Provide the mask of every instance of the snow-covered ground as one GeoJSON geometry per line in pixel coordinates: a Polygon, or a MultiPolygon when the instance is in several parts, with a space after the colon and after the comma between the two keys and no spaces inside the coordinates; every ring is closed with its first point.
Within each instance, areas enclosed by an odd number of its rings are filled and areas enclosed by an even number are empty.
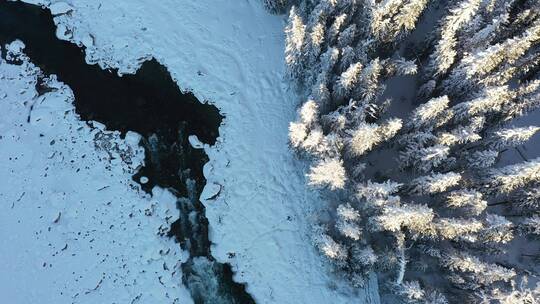
{"type": "Polygon", "coordinates": [[[0,169],[2,180],[0,187],[0,302],[8,304],[43,303],[137,303],[174,303],[190,303],[189,293],[180,283],[179,264],[185,257],[176,243],[159,235],[168,230],[177,213],[174,196],[167,191],[157,189],[152,198],[144,194],[131,179],[132,173],[143,160],[143,150],[137,146],[139,136],[131,132],[124,140],[120,140],[118,134],[101,130],[99,125],[92,127],[80,121],[74,112],[71,89],[54,81],[49,84],[58,89],[37,98],[35,87],[37,68],[27,63],[19,66],[0,61],[0,169]]]}
{"type": "MultiPolygon", "coordinates": [[[[312,244],[309,235],[310,212],[325,202],[306,186],[302,166],[287,148],[287,128],[295,113],[297,98],[284,80],[283,51],[283,19],[266,13],[258,0],[237,1],[221,0],[138,0],[96,1],[71,0],[52,4],[53,12],[57,13],[58,35],[86,46],[88,61],[119,68],[121,72],[133,72],[144,58],[154,57],[167,67],[182,89],[191,90],[201,100],[207,100],[219,107],[225,117],[216,147],[205,147],[211,161],[204,167],[208,184],[202,195],[210,225],[213,254],[218,260],[232,264],[238,282],[246,282],[248,291],[258,303],[378,303],[376,282],[372,281],[355,295],[336,287],[336,280],[312,244]]],[[[165,297],[187,299],[187,291],[181,287],[178,272],[171,278],[175,263],[183,258],[177,245],[156,235],[156,229],[167,226],[166,216],[175,214],[173,197],[163,191],[151,199],[131,187],[130,167],[125,164],[106,160],[107,153],[93,146],[94,131],[77,121],[65,95],[69,90],[65,89],[39,100],[33,97],[31,77],[23,75],[10,82],[0,81],[9,95],[0,102],[2,113],[14,113],[1,121],[1,170],[12,172],[0,187],[2,210],[0,217],[2,245],[9,249],[0,251],[0,259],[10,262],[0,267],[0,293],[11,295],[12,303],[33,303],[32,293],[44,303],[63,303],[78,293],[77,302],[125,303],[142,292],[141,303],[170,303],[165,297]],[[37,101],[32,116],[31,124],[25,124],[29,103],[37,101]],[[156,208],[151,217],[145,216],[145,209],[156,208]],[[169,255],[159,255],[159,250],[169,248],[169,255]],[[58,223],[53,223],[60,211],[62,215],[58,223]],[[100,263],[107,253],[109,262],[100,263]],[[101,286],[93,290],[104,276],[101,286]]],[[[134,158],[135,165],[142,159],[138,153],[134,158]]],[[[17,69],[3,63],[1,69],[17,69]]],[[[50,1],[38,1],[50,6],[50,1]]]]}

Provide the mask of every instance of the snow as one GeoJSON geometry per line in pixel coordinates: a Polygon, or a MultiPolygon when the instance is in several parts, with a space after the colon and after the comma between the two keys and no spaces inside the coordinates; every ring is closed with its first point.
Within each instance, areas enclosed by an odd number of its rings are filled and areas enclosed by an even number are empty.
{"type": "Polygon", "coordinates": [[[222,186],[214,182],[211,182],[207,184],[203,190],[203,191],[200,196],[200,199],[206,201],[215,199],[220,193],[222,188],[222,186]]]}
{"type": "Polygon", "coordinates": [[[57,90],[38,97],[35,88],[37,68],[26,62],[18,67],[0,60],[0,110],[3,114],[0,123],[0,169],[2,175],[0,190],[0,292],[3,303],[129,303],[137,298],[142,303],[191,303],[189,293],[181,284],[180,262],[186,258],[174,240],[158,235],[167,231],[177,213],[174,196],[170,193],[156,188],[152,198],[144,193],[130,180],[135,168],[142,163],[144,152],[138,145],[139,135],[129,132],[124,140],[120,140],[119,134],[106,131],[96,122],[92,127],[80,121],[74,112],[72,92],[69,88],[53,80],[49,84],[57,90]],[[105,149],[115,145],[118,149],[105,149]]]}
{"type": "Polygon", "coordinates": [[[200,141],[196,135],[190,135],[188,138],[188,140],[190,144],[193,148],[199,149],[204,148],[204,144],[200,141]]]}
{"type": "Polygon", "coordinates": [[[50,10],[52,15],[54,16],[68,13],[72,11],[73,9],[69,4],[62,2],[55,2],[57,3],[52,3],[49,7],[50,10]]]}
{"type": "MultiPolygon", "coordinates": [[[[213,255],[220,261],[232,263],[236,281],[247,283],[247,290],[258,303],[379,303],[376,280],[372,278],[364,289],[349,291],[331,272],[331,268],[316,250],[310,235],[310,225],[316,211],[325,203],[315,191],[306,187],[304,166],[287,147],[287,124],[294,119],[298,100],[284,76],[283,17],[269,15],[258,0],[239,1],[217,0],[164,0],[160,1],[142,0],[92,1],[70,0],[55,5],[57,13],[72,7],[70,14],[60,14],[54,19],[59,26],[58,36],[86,46],[87,62],[118,68],[120,73],[134,72],[143,60],[154,57],[167,67],[182,89],[191,90],[201,100],[206,100],[218,106],[225,118],[215,147],[204,145],[211,161],[203,168],[208,183],[202,195],[210,225],[213,255]]],[[[0,258],[12,260],[0,273],[13,273],[14,277],[0,286],[0,292],[11,294],[17,304],[39,297],[44,302],[64,303],[78,292],[78,302],[128,302],[123,300],[144,293],[141,303],[170,303],[163,297],[180,298],[182,303],[189,301],[175,263],[185,258],[176,244],[155,235],[155,230],[174,219],[174,203],[170,194],[161,190],[151,199],[133,189],[129,169],[122,162],[103,159],[106,154],[92,146],[93,132],[71,114],[64,115],[63,109],[73,111],[65,96],[46,96],[43,108],[35,107],[33,111],[45,117],[28,125],[21,122],[28,109],[20,104],[19,88],[10,88],[10,95],[1,104],[3,113],[20,113],[2,124],[3,141],[9,140],[10,149],[0,152],[1,157],[20,155],[18,161],[2,162],[3,167],[14,172],[0,193],[7,193],[2,202],[14,202],[22,192],[27,192],[14,209],[0,215],[1,233],[14,237],[16,232],[19,245],[10,245],[0,258]],[[101,263],[98,255],[109,251],[109,262],[101,263]],[[97,290],[85,293],[95,287],[105,272],[106,278],[97,290]],[[57,226],[51,224],[58,212],[63,214],[57,226]],[[65,138],[54,145],[48,145],[51,138],[65,138]],[[143,212],[152,206],[155,210],[149,218],[143,212]],[[155,254],[164,248],[171,249],[168,255],[155,254]],[[155,280],[156,275],[166,280],[164,286],[155,280]],[[35,298],[26,292],[21,289],[34,290],[35,298]],[[67,252],[58,250],[69,242],[67,252]],[[62,106],[62,112],[52,107],[56,104],[62,106]],[[53,267],[41,267],[42,260],[53,267]],[[171,271],[162,270],[164,261],[171,271]],[[80,230],[85,237],[72,235],[80,230]],[[46,132],[46,137],[40,138],[38,132],[46,132]],[[64,156],[64,162],[58,159],[60,151],[64,156]],[[68,119],[68,123],[57,123],[62,119],[68,119]],[[77,175],[74,170],[84,165],[77,175]],[[109,275],[119,279],[116,284],[109,275]],[[73,165],[66,159],[76,159],[73,165]],[[47,178],[43,172],[48,165],[47,178]],[[57,122],[52,128],[49,121],[57,122]],[[78,254],[73,258],[66,253],[78,254]],[[86,160],[79,159],[85,153],[86,160]]],[[[27,85],[28,77],[20,77],[18,86],[27,85]]],[[[1,235],[2,242],[8,243],[8,236],[1,235]]],[[[134,146],[132,140],[120,144],[134,146]]],[[[133,164],[141,160],[138,153],[133,164]]],[[[50,6],[50,1],[39,2],[50,6]]]]}

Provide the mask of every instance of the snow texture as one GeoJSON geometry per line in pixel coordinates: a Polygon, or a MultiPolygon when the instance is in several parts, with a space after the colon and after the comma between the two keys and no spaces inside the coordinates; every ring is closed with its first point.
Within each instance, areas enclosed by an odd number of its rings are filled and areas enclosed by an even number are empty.
{"type": "Polygon", "coordinates": [[[3,303],[137,303],[191,303],[189,293],[181,284],[180,262],[187,258],[174,241],[161,235],[168,230],[177,213],[174,196],[170,193],[156,188],[152,198],[144,193],[131,179],[133,172],[143,162],[144,151],[138,145],[140,137],[134,133],[128,133],[125,140],[120,139],[119,134],[103,130],[103,126],[97,123],[91,126],[79,120],[72,105],[73,95],[68,87],[53,80],[48,84],[57,89],[38,97],[35,89],[37,68],[26,62],[19,66],[0,61],[0,141],[0,169],[2,180],[0,188],[0,292],[3,303]]]}
{"type": "MultiPolygon", "coordinates": [[[[216,146],[205,148],[211,160],[204,169],[208,182],[202,198],[210,224],[213,255],[220,261],[231,263],[236,274],[235,280],[247,283],[247,290],[259,303],[379,303],[376,280],[372,278],[364,289],[353,291],[336,286],[344,285],[331,272],[331,268],[315,249],[309,234],[312,219],[308,215],[325,203],[314,191],[306,188],[305,169],[289,150],[287,141],[288,123],[294,119],[298,98],[285,81],[283,19],[266,13],[259,0],[238,1],[218,0],[164,0],[160,1],[142,0],[94,1],[71,0],[53,4],[57,11],[58,36],[86,46],[87,62],[118,68],[120,73],[134,72],[143,60],[153,56],[167,67],[182,89],[191,90],[199,100],[207,100],[219,107],[225,117],[216,146]]],[[[110,251],[88,242],[92,239],[104,246],[118,245],[119,251],[111,250],[117,258],[102,270],[94,260],[84,260],[72,265],[86,270],[88,275],[79,279],[80,271],[64,267],[46,276],[30,275],[37,282],[24,288],[29,292],[37,285],[41,297],[63,289],[51,284],[72,284],[70,296],[79,292],[79,297],[93,301],[85,291],[94,288],[107,268],[119,276],[118,284],[138,281],[136,291],[153,292],[162,297],[167,292],[186,299],[186,291],[180,287],[177,273],[177,292],[150,280],[153,275],[166,275],[166,271],[132,265],[148,261],[147,252],[155,253],[159,248],[171,246],[171,253],[165,257],[157,255],[150,265],[168,263],[171,256],[181,259],[180,254],[168,240],[156,238],[154,229],[144,228],[167,224],[163,217],[147,218],[135,227],[127,216],[159,199],[158,215],[171,210],[172,198],[165,192],[151,200],[128,188],[129,175],[115,166],[106,172],[106,163],[97,161],[88,165],[91,173],[81,181],[74,178],[70,163],[50,165],[56,178],[49,177],[47,189],[66,194],[64,204],[56,207],[39,196],[40,189],[27,190],[23,203],[17,202],[18,208],[32,203],[43,207],[37,212],[6,216],[12,221],[27,222],[37,217],[31,226],[21,225],[28,233],[19,248],[25,248],[38,237],[43,238],[31,247],[51,242],[51,254],[61,250],[67,240],[77,244],[74,253],[90,256],[110,251]],[[80,236],[62,239],[60,233],[44,236],[56,213],[62,209],[68,216],[65,221],[76,227],[63,230],[68,236],[80,230],[85,239],[80,236]],[[125,206],[113,209],[115,214],[103,216],[104,207],[94,211],[97,204],[109,200],[125,206]],[[110,185],[108,195],[91,189],[110,185]],[[115,235],[99,223],[103,217],[103,222],[114,226],[115,235]],[[77,213],[84,213],[86,219],[72,219],[77,213]],[[126,263],[126,269],[114,267],[126,263]]],[[[20,177],[9,179],[13,185],[2,185],[10,197],[2,200],[11,202],[30,185],[47,185],[43,166],[51,161],[46,158],[52,146],[35,134],[11,146],[12,154],[32,152],[33,156],[21,155],[17,162],[1,162],[20,177]],[[41,178],[33,182],[24,178],[41,178]]],[[[53,264],[52,269],[56,269],[56,261],[43,257],[25,258],[20,251],[10,253],[4,259],[15,260],[4,268],[29,263],[36,264],[10,270],[19,281],[12,279],[1,287],[11,291],[15,288],[10,285],[25,286],[20,280],[29,277],[28,273],[39,267],[37,260],[53,264]]],[[[72,144],[70,136],[62,151],[84,153],[97,159],[98,152],[72,144]]],[[[86,132],[66,124],[51,129],[47,136],[69,136],[70,132],[86,132]]],[[[113,279],[108,279],[110,289],[100,288],[101,295],[108,295],[107,302],[127,290],[113,289],[113,279]]],[[[14,126],[15,138],[19,138],[18,132],[32,128],[25,125],[21,127],[14,126]]],[[[74,134],[75,141],[85,145],[82,134],[74,134]]],[[[31,0],[46,5],[52,5],[48,0],[31,0]]],[[[81,166],[87,162],[76,159],[74,166],[81,166]]],[[[147,298],[140,303],[157,303],[166,301],[152,301],[147,298]]],[[[12,231],[11,223],[0,231],[12,231]]],[[[43,126],[36,126],[31,132],[37,133],[43,126]]],[[[49,251],[31,250],[34,255],[49,251]]],[[[40,302],[62,303],[67,301],[45,301],[40,302]]]]}

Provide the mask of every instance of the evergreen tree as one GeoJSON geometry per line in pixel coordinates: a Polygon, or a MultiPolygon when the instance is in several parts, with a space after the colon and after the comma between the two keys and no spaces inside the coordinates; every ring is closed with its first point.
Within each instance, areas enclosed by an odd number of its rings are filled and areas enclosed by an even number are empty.
{"type": "Polygon", "coordinates": [[[457,173],[453,172],[443,174],[439,173],[434,173],[430,175],[418,177],[411,182],[411,188],[410,193],[417,195],[427,195],[441,193],[457,185],[461,179],[461,175],[457,173]]]}
{"type": "Polygon", "coordinates": [[[377,216],[372,219],[373,226],[375,230],[381,230],[397,232],[398,231],[405,227],[419,234],[423,234],[429,231],[430,225],[434,217],[433,210],[424,205],[408,204],[409,205],[393,206],[385,206],[382,211],[382,214],[377,216]]]}
{"type": "Polygon", "coordinates": [[[278,14],[279,13],[283,13],[286,7],[290,4],[290,0],[263,0],[264,5],[270,12],[278,14]]]}
{"type": "Polygon", "coordinates": [[[347,253],[345,248],[341,245],[335,241],[329,236],[324,234],[317,240],[318,246],[321,251],[327,258],[338,261],[338,262],[343,260],[347,257],[347,253]]]}
{"type": "Polygon", "coordinates": [[[465,0],[460,2],[458,6],[450,11],[449,15],[445,17],[441,29],[441,37],[435,47],[435,52],[432,54],[430,64],[432,70],[435,76],[443,74],[447,72],[454,62],[457,55],[456,47],[457,45],[457,41],[456,34],[463,26],[473,18],[480,5],[481,0],[465,0]]]}
{"type": "Polygon", "coordinates": [[[327,228],[315,231],[316,245],[353,286],[363,286],[365,276],[371,271],[379,272],[382,286],[386,277],[392,280],[392,290],[409,303],[447,303],[466,296],[481,300],[508,301],[530,297],[532,291],[517,292],[512,285],[523,276],[523,269],[511,269],[502,265],[522,267],[530,260],[510,263],[504,254],[522,242],[537,242],[538,228],[540,205],[540,158],[499,167],[500,158],[509,161],[505,150],[526,144],[538,131],[538,127],[515,127],[511,119],[523,116],[540,107],[540,2],[533,0],[461,0],[457,2],[438,2],[423,0],[300,0],[298,6],[291,9],[286,30],[286,61],[290,74],[305,101],[300,108],[297,121],[289,125],[290,146],[314,163],[307,175],[309,185],[325,189],[324,194],[348,203],[329,204],[324,216],[316,217],[319,224],[327,228]],[[411,103],[417,106],[407,113],[409,104],[397,102],[403,88],[419,98],[411,103]],[[418,87],[386,89],[405,75],[418,83],[418,87]],[[434,13],[421,17],[429,5],[434,13]],[[418,23],[422,26],[410,36],[418,23]]]}
{"type": "Polygon", "coordinates": [[[456,240],[475,233],[480,231],[483,227],[483,225],[480,221],[473,219],[449,218],[438,218],[434,223],[437,234],[440,238],[447,239],[456,240]]]}
{"type": "Polygon", "coordinates": [[[490,140],[490,144],[494,149],[501,150],[505,148],[511,147],[515,147],[523,144],[527,142],[540,128],[531,126],[522,128],[514,127],[501,129],[495,132],[490,140]]]}
{"type": "Polygon", "coordinates": [[[477,169],[488,168],[492,166],[496,163],[499,154],[497,151],[489,150],[486,150],[482,151],[476,151],[471,154],[467,154],[467,162],[470,167],[473,168],[477,169]]]}
{"type": "Polygon", "coordinates": [[[345,186],[346,178],[345,170],[343,166],[343,162],[335,159],[328,160],[324,160],[315,166],[311,167],[310,173],[307,175],[309,180],[309,184],[315,186],[327,186],[331,189],[340,189],[345,186]]]}
{"type": "Polygon", "coordinates": [[[499,281],[508,281],[516,275],[515,271],[495,264],[491,264],[483,262],[476,257],[462,252],[463,253],[450,253],[445,255],[441,261],[442,265],[450,270],[460,272],[471,277],[474,282],[483,285],[490,284],[499,281]]]}
{"type": "Polygon", "coordinates": [[[408,123],[409,126],[416,129],[423,127],[431,127],[436,124],[437,121],[441,119],[441,116],[445,115],[448,107],[449,101],[448,96],[443,96],[438,98],[434,98],[430,100],[426,103],[418,107],[413,111],[408,123]]]}
{"type": "Polygon", "coordinates": [[[417,303],[422,300],[425,299],[425,292],[420,286],[419,282],[417,281],[407,281],[402,283],[399,287],[398,294],[402,295],[407,303],[417,303]]]}
{"type": "Polygon", "coordinates": [[[336,94],[337,98],[341,99],[348,95],[354,88],[360,80],[362,69],[363,68],[361,63],[357,62],[357,63],[352,64],[341,74],[334,87],[334,91],[336,94]]]}
{"type": "Polygon", "coordinates": [[[285,57],[286,63],[293,78],[301,77],[303,70],[303,64],[302,55],[305,43],[306,29],[304,22],[298,13],[296,7],[292,7],[290,11],[288,23],[286,29],[285,28],[286,38],[285,57]]]}
{"type": "Polygon", "coordinates": [[[442,145],[429,146],[431,147],[422,148],[415,146],[410,146],[406,148],[406,150],[400,152],[399,160],[402,166],[415,168],[418,171],[427,173],[441,165],[443,161],[447,159],[450,151],[449,147],[442,145]]]}
{"type": "Polygon", "coordinates": [[[465,189],[450,191],[446,198],[447,205],[451,208],[467,208],[472,214],[477,215],[481,214],[485,210],[487,206],[487,201],[483,200],[483,195],[475,190],[465,189]]]}
{"type": "Polygon", "coordinates": [[[528,184],[540,181],[540,157],[529,162],[526,162],[508,166],[498,169],[493,169],[489,175],[488,183],[491,186],[490,190],[494,190],[504,194],[509,193],[520,188],[527,186],[528,184]]]}

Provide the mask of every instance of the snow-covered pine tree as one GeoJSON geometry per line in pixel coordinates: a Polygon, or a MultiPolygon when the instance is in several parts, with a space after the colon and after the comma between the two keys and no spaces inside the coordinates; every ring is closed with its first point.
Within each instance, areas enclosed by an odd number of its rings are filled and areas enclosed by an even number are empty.
{"type": "Polygon", "coordinates": [[[500,150],[511,147],[515,147],[526,143],[535,134],[540,130],[539,127],[528,126],[530,127],[517,127],[503,128],[494,132],[493,136],[490,139],[490,146],[495,149],[500,150]]]}
{"type": "Polygon", "coordinates": [[[450,152],[450,148],[446,146],[442,145],[436,145],[423,148],[415,145],[407,147],[404,151],[400,151],[399,158],[400,162],[403,167],[410,167],[425,173],[429,172],[434,169],[441,165],[447,158],[450,152]]]}
{"type": "Polygon", "coordinates": [[[493,169],[484,182],[486,184],[487,190],[492,192],[495,191],[502,194],[506,194],[533,183],[540,182],[540,158],[535,159],[527,162],[507,166],[502,168],[493,169]]]}
{"type": "Polygon", "coordinates": [[[481,0],[465,0],[458,3],[443,20],[440,32],[440,38],[436,44],[435,51],[430,58],[430,72],[436,77],[445,73],[446,73],[455,61],[457,54],[456,45],[457,47],[457,39],[456,34],[467,22],[471,21],[480,6],[481,0]]]}
{"type": "Polygon", "coordinates": [[[289,16],[288,24],[285,30],[286,36],[286,47],[285,52],[286,54],[285,59],[290,73],[293,78],[300,78],[305,71],[303,69],[303,62],[304,64],[303,56],[306,32],[306,27],[302,18],[297,12],[297,8],[293,6],[290,11],[289,16]]]}
{"type": "Polygon", "coordinates": [[[315,186],[329,187],[331,190],[344,188],[346,180],[346,175],[345,170],[343,166],[343,162],[334,158],[329,160],[324,160],[319,163],[311,168],[310,173],[307,175],[309,180],[309,184],[315,186]]]}
{"type": "Polygon", "coordinates": [[[483,195],[479,192],[474,190],[466,189],[462,189],[449,192],[446,198],[447,205],[451,208],[467,208],[469,212],[474,215],[478,215],[482,213],[486,209],[487,205],[487,201],[484,200],[483,195]]]}
{"type": "Polygon", "coordinates": [[[462,178],[459,173],[451,172],[441,174],[443,173],[433,173],[429,175],[419,177],[411,181],[410,189],[410,193],[414,195],[431,195],[440,193],[444,192],[453,187],[458,185],[462,178]]]}
{"type": "Polygon", "coordinates": [[[283,13],[288,5],[292,2],[288,0],[262,0],[265,7],[271,12],[277,14],[283,13]]]}
{"type": "Polygon", "coordinates": [[[383,208],[381,215],[372,218],[372,224],[375,230],[381,230],[397,232],[405,227],[419,234],[426,233],[428,232],[434,216],[433,210],[424,205],[412,204],[405,204],[400,206],[387,206],[383,208]]]}
{"type": "Polygon", "coordinates": [[[434,223],[435,228],[439,237],[444,239],[457,240],[465,237],[468,235],[476,233],[482,230],[483,224],[479,221],[475,219],[449,218],[437,218],[434,223]]]}
{"type": "Polygon", "coordinates": [[[484,285],[499,281],[505,281],[507,282],[515,276],[516,272],[512,269],[510,269],[494,264],[483,262],[478,258],[474,256],[462,252],[460,253],[450,253],[444,256],[441,262],[443,266],[453,271],[461,272],[463,274],[471,277],[474,282],[478,284],[484,285]]]}
{"type": "Polygon", "coordinates": [[[347,252],[345,247],[336,242],[333,238],[325,234],[320,235],[316,241],[318,246],[325,256],[339,263],[344,260],[347,256],[347,252]]]}
{"type": "Polygon", "coordinates": [[[405,281],[398,287],[397,294],[401,295],[406,303],[418,303],[424,300],[425,300],[425,292],[421,287],[418,281],[405,281]]]}
{"type": "Polygon", "coordinates": [[[449,104],[449,100],[447,96],[441,96],[443,97],[434,98],[423,104],[417,107],[412,113],[411,117],[408,121],[408,126],[415,129],[422,128],[431,128],[438,124],[436,123],[444,118],[442,116],[448,115],[447,110],[449,104]]]}
{"type": "Polygon", "coordinates": [[[477,292],[477,296],[481,303],[490,303],[513,304],[536,304],[540,298],[540,284],[535,285],[537,286],[529,287],[529,286],[527,277],[523,277],[518,283],[513,283],[510,290],[502,290],[498,288],[493,289],[490,293],[482,292],[477,292]]]}
{"type": "Polygon", "coordinates": [[[365,275],[370,271],[379,272],[382,284],[389,277],[395,287],[391,288],[407,301],[425,303],[452,303],[464,297],[502,299],[512,294],[512,282],[522,277],[523,271],[501,266],[496,261],[507,264],[503,253],[524,242],[526,236],[538,234],[540,191],[539,159],[499,167],[498,160],[508,154],[507,150],[527,143],[539,129],[535,127],[514,127],[511,120],[540,108],[540,2],[536,0],[465,0],[444,2],[417,0],[302,0],[290,10],[286,34],[286,62],[291,77],[305,102],[299,111],[298,119],[289,127],[291,147],[314,163],[307,175],[309,185],[335,192],[331,197],[345,203],[330,203],[323,213],[333,215],[318,219],[325,228],[314,231],[317,247],[354,286],[361,286],[365,275]],[[402,77],[410,77],[419,84],[411,89],[418,99],[402,103],[394,101],[404,88],[385,90],[402,77]],[[423,19],[427,6],[432,11],[423,19]],[[423,24],[419,30],[414,31],[417,24],[423,24]],[[440,15],[439,20],[429,20],[440,15]]]}
{"type": "Polygon", "coordinates": [[[401,127],[401,120],[397,119],[392,119],[382,125],[370,124],[365,123],[358,126],[356,130],[353,131],[350,141],[350,150],[352,155],[356,156],[360,156],[369,151],[379,144],[392,138],[398,132],[401,127]]]}
{"type": "Polygon", "coordinates": [[[357,61],[357,63],[352,64],[341,74],[334,87],[334,90],[336,98],[341,99],[345,98],[345,96],[349,95],[356,86],[360,80],[363,67],[361,63],[357,61]]]}

